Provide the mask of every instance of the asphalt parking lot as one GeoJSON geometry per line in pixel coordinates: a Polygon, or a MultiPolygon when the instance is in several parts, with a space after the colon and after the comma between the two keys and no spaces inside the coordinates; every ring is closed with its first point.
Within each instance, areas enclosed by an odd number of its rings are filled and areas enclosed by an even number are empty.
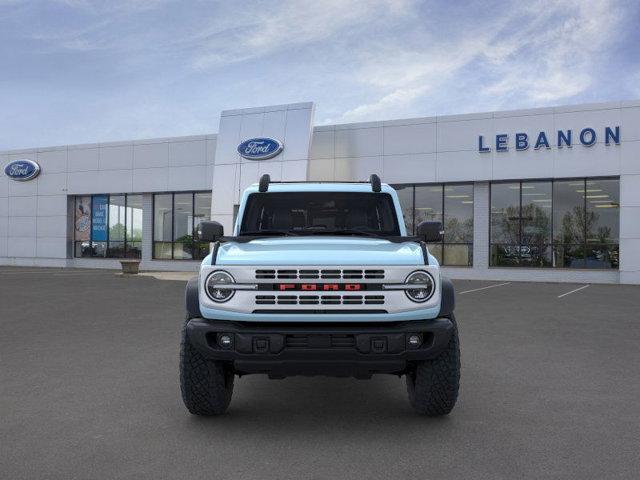
{"type": "Polygon", "coordinates": [[[164,281],[149,277],[121,277],[110,271],[68,270],[0,267],[0,477],[10,479],[137,479],[222,478],[227,479],[448,478],[499,479],[542,478],[638,478],[640,464],[640,286],[627,286],[457,281],[457,309],[463,361],[460,399],[450,417],[433,419],[415,416],[408,403],[403,379],[382,375],[368,381],[316,377],[270,380],[259,375],[238,379],[228,415],[217,418],[191,417],[181,403],[178,381],[178,348],[183,315],[183,281],[164,281]]]}

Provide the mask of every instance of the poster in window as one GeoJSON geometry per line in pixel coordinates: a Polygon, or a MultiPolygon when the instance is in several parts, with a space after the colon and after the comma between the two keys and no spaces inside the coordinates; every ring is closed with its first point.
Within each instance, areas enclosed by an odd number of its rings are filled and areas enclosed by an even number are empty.
{"type": "Polygon", "coordinates": [[[108,195],[93,195],[92,210],[92,240],[95,242],[100,242],[107,241],[107,219],[108,199],[108,195]]]}
{"type": "Polygon", "coordinates": [[[91,221],[90,215],[91,209],[91,196],[83,196],[81,197],[76,197],[75,220],[75,232],[74,237],[76,241],[90,241],[91,221]]]}

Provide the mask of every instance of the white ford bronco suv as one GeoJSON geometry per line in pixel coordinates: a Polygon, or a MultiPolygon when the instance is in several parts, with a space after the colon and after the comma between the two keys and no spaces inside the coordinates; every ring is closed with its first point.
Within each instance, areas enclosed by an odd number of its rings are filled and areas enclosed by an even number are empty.
{"type": "Polygon", "coordinates": [[[417,226],[417,237],[407,236],[399,201],[394,189],[382,183],[376,174],[363,183],[273,182],[264,174],[259,183],[249,187],[242,196],[233,235],[224,237],[222,225],[212,220],[199,224],[199,240],[213,242],[211,253],[202,261],[198,277],[189,282],[186,289],[187,318],[183,326],[180,359],[180,383],[184,404],[193,415],[215,415],[224,413],[230,403],[235,376],[260,373],[276,379],[294,375],[321,375],[364,378],[380,373],[405,375],[409,401],[417,412],[432,416],[448,414],[457,402],[460,373],[460,353],[457,327],[454,316],[454,290],[450,281],[441,276],[438,261],[429,253],[427,243],[442,241],[441,222],[423,222],[417,226]]]}

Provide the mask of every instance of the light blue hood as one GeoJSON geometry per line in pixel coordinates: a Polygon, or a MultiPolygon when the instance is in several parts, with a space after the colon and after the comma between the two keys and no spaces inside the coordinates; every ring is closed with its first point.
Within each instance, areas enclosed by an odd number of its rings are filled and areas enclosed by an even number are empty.
{"type": "MultiPolygon", "coordinates": [[[[280,237],[254,240],[246,243],[229,242],[221,244],[218,250],[216,265],[267,265],[271,266],[290,265],[424,265],[424,259],[420,245],[415,242],[394,243],[383,239],[325,236],[321,237],[280,237]]],[[[430,264],[438,264],[431,255],[429,259],[430,264]]],[[[204,262],[211,262],[210,256],[204,262]]]]}

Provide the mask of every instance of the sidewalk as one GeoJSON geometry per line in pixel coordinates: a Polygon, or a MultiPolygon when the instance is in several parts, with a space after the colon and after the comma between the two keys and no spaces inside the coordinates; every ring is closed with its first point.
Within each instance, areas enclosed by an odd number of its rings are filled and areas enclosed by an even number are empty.
{"type": "Polygon", "coordinates": [[[181,281],[186,282],[192,278],[197,276],[197,272],[182,272],[162,271],[152,272],[146,271],[138,273],[139,276],[148,276],[153,277],[160,280],[181,281]]]}

